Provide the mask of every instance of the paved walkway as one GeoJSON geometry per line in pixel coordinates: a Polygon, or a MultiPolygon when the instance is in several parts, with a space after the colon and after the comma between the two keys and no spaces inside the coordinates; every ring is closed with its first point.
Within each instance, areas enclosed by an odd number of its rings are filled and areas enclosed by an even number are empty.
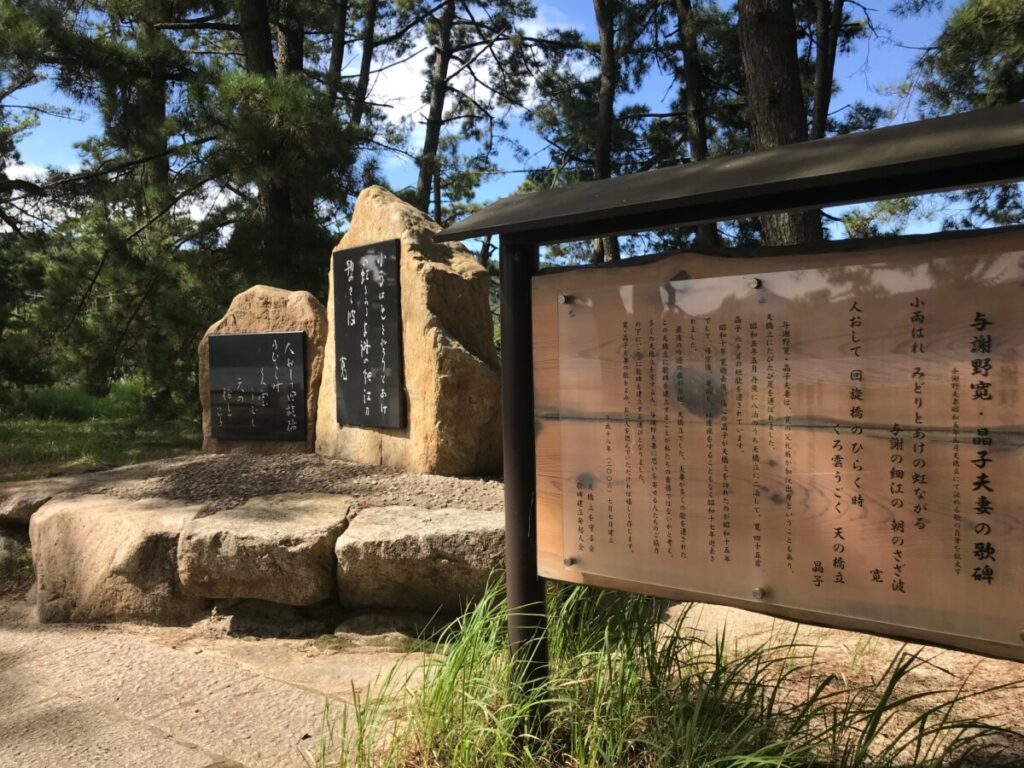
{"type": "MultiPolygon", "coordinates": [[[[217,615],[186,629],[130,625],[39,625],[23,600],[0,599],[0,768],[283,768],[312,765],[327,724],[337,724],[346,702],[366,690],[378,676],[409,657],[381,647],[357,647],[339,651],[318,648],[313,640],[244,636],[247,627],[217,615]]],[[[831,672],[853,686],[878,679],[902,644],[859,634],[803,626],[797,637],[816,646],[818,672],[831,672]]],[[[966,682],[968,690],[982,689],[1024,679],[1024,665],[935,649],[922,649],[927,660],[908,677],[909,690],[951,690],[966,682]]],[[[742,644],[759,644],[773,637],[792,641],[797,626],[738,610],[703,605],[691,611],[688,622],[713,635],[723,627],[742,644]]],[[[1024,688],[1015,687],[968,699],[960,713],[1019,728],[1024,705],[1024,688]]]]}
{"type": "Polygon", "coordinates": [[[310,640],[248,639],[226,636],[212,619],[187,629],[129,626],[38,625],[24,602],[0,601],[0,767],[124,768],[225,768],[232,766],[279,768],[310,765],[324,729],[326,702],[334,703],[334,718],[355,689],[361,693],[376,676],[404,658],[401,654],[381,650],[321,651],[310,640]]]}

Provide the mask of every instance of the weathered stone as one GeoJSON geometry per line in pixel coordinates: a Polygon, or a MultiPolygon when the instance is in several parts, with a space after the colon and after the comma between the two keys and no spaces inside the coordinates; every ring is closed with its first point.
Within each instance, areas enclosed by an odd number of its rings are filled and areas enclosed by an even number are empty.
{"type": "Polygon", "coordinates": [[[29,529],[38,588],[37,601],[39,619],[43,622],[79,622],[137,620],[164,623],[181,623],[195,618],[209,602],[185,593],[177,575],[176,548],[182,526],[199,513],[201,508],[158,498],[129,501],[99,494],[75,498],[51,500],[32,516],[29,529]]]}
{"type": "Polygon", "coordinates": [[[336,626],[334,633],[340,635],[363,635],[367,636],[388,635],[397,633],[411,637],[424,637],[434,634],[443,628],[450,619],[447,615],[422,613],[415,611],[379,610],[375,611],[363,612],[345,619],[336,626]]]}
{"type": "Polygon", "coordinates": [[[64,474],[37,479],[13,482],[0,485],[0,524],[28,526],[31,516],[49,500],[95,493],[125,490],[151,479],[182,463],[182,459],[178,458],[123,466],[115,469],[74,471],[64,474]]]}
{"type": "Polygon", "coordinates": [[[454,614],[483,595],[492,571],[502,566],[504,551],[504,522],[502,513],[460,509],[427,510],[414,507],[383,507],[362,510],[337,542],[339,600],[344,606],[358,608],[383,608],[454,614]]]}
{"type": "Polygon", "coordinates": [[[33,580],[33,574],[29,539],[24,529],[10,529],[0,527],[0,595],[22,593],[29,588],[33,580]]]}
{"type": "Polygon", "coordinates": [[[0,486],[0,523],[28,525],[30,518],[38,509],[55,495],[56,490],[52,481],[48,483],[41,483],[37,481],[21,483],[13,483],[0,486]]]}
{"type": "Polygon", "coordinates": [[[209,328],[199,344],[199,392],[203,414],[203,451],[210,453],[240,451],[251,453],[284,453],[312,451],[315,445],[318,402],[328,328],[327,317],[324,307],[313,295],[305,291],[290,291],[263,285],[257,285],[234,297],[226,314],[209,328]],[[209,382],[209,335],[214,334],[279,332],[302,331],[306,333],[306,397],[307,431],[305,443],[297,441],[228,441],[215,439],[212,434],[209,382]]]}
{"type": "MultiPolygon", "coordinates": [[[[356,203],[349,230],[338,245],[338,250],[391,240],[400,239],[400,270],[404,372],[408,406],[407,428],[400,430],[371,429],[338,425],[335,383],[335,323],[328,331],[317,426],[316,452],[364,464],[383,464],[413,472],[448,475],[487,475],[499,472],[501,444],[499,363],[494,346],[489,296],[490,276],[461,244],[434,243],[433,236],[441,228],[420,211],[376,185],[363,190],[356,203]]],[[[334,289],[332,273],[328,305],[329,317],[334,314],[334,289]]]]}
{"type": "Polygon", "coordinates": [[[208,598],[251,598],[289,605],[310,605],[333,597],[336,584],[335,543],[356,510],[352,498],[330,494],[279,494],[254,498],[239,506],[190,520],[184,526],[177,552],[178,568],[182,582],[188,592],[208,598]]]}

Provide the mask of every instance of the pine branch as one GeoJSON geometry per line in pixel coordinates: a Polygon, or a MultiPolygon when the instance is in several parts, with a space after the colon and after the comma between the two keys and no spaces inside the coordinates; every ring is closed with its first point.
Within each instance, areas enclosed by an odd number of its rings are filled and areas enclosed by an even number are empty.
{"type": "Polygon", "coordinates": [[[442,0],[438,4],[428,9],[421,14],[413,18],[408,24],[391,34],[387,36],[379,38],[375,37],[374,44],[375,48],[389,45],[400,40],[416,26],[430,18],[445,5],[446,0],[442,0]]]}
{"type": "Polygon", "coordinates": [[[14,179],[0,178],[0,195],[6,195],[13,191],[23,191],[25,194],[17,198],[12,198],[12,201],[20,200],[30,196],[45,196],[47,193],[43,186],[23,179],[14,179]]]}
{"type": "MultiPolygon", "coordinates": [[[[171,22],[161,22],[153,25],[154,29],[180,31],[190,31],[194,30],[207,31],[220,31],[237,32],[239,29],[239,25],[235,23],[225,22],[220,22],[202,19],[171,22]]],[[[221,18],[219,16],[211,18],[221,18]]]]}

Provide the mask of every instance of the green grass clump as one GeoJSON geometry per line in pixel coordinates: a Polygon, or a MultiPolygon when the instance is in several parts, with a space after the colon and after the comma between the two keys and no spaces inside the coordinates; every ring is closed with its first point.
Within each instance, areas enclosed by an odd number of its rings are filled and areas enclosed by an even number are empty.
{"type": "Polygon", "coordinates": [[[183,418],[166,418],[152,413],[145,400],[143,383],[139,378],[114,382],[104,397],[91,396],[79,385],[61,384],[17,390],[0,388],[0,482],[37,477],[65,470],[76,464],[121,465],[157,459],[197,450],[201,447],[201,428],[192,413],[183,418]]]}
{"type": "Polygon", "coordinates": [[[113,419],[139,418],[143,413],[143,384],[140,379],[134,378],[113,382],[106,396],[98,397],[87,393],[79,384],[60,384],[27,388],[23,391],[7,390],[4,397],[3,409],[5,417],[25,417],[43,420],[57,420],[74,422],[100,418],[113,419]]]}
{"type": "Polygon", "coordinates": [[[495,589],[449,629],[437,655],[427,657],[414,673],[391,673],[375,692],[359,696],[331,724],[313,761],[318,766],[350,766],[354,768],[574,768],[588,766],[643,768],[864,768],[1021,765],[994,745],[1017,734],[958,714],[958,707],[969,697],[962,689],[914,691],[910,676],[926,662],[916,653],[901,652],[875,682],[855,687],[818,670],[815,648],[781,638],[745,649],[730,649],[722,636],[708,640],[682,623],[662,625],[660,602],[639,596],[609,593],[582,587],[555,591],[549,604],[550,676],[544,685],[531,689],[521,683],[523,669],[508,658],[506,628],[507,611],[501,590],[495,589]]]}

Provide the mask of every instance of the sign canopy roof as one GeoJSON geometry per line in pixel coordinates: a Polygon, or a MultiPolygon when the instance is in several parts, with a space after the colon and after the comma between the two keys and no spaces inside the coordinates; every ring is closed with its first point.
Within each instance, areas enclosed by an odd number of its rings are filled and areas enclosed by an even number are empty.
{"type": "Polygon", "coordinates": [[[1024,103],[1014,104],[779,147],[771,150],[731,156],[504,198],[437,233],[436,240],[449,241],[496,234],[531,243],[557,242],[721,220],[763,213],[845,204],[1024,179],[1024,103]]]}

